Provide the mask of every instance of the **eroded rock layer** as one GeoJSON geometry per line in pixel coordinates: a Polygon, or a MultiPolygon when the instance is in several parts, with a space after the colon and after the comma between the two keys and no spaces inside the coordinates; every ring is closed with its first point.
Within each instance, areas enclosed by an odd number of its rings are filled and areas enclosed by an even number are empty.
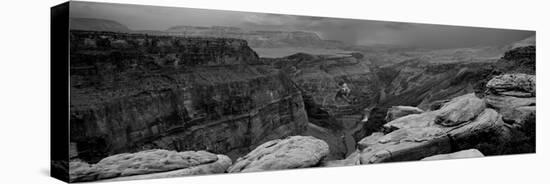
{"type": "Polygon", "coordinates": [[[73,148],[73,157],[93,162],[112,154],[158,148],[173,150],[205,150],[215,153],[223,153],[233,158],[243,155],[261,143],[274,139],[304,133],[308,123],[301,94],[291,80],[284,74],[269,66],[259,64],[255,53],[247,46],[245,41],[233,39],[160,37],[135,34],[121,34],[98,32],[73,32],[71,34],[71,68],[71,144],[73,148]]]}

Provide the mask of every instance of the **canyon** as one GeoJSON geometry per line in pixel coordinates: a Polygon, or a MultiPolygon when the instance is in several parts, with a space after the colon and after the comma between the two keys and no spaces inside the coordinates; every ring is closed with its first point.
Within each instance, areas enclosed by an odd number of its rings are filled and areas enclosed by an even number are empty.
{"type": "Polygon", "coordinates": [[[476,57],[475,61],[460,58],[450,62],[435,62],[442,57],[413,57],[394,64],[381,66],[368,52],[356,51],[334,54],[297,53],[283,57],[260,57],[251,45],[265,47],[301,46],[314,45],[331,48],[315,35],[297,32],[289,33],[282,32],[262,33],[270,36],[271,41],[261,42],[251,41],[254,32],[242,35],[239,29],[220,27],[203,28],[180,26],[165,32],[153,34],[149,31],[112,32],[103,30],[71,30],[70,52],[70,146],[71,168],[76,168],[75,181],[87,181],[118,178],[150,178],[231,172],[242,172],[294,168],[367,164],[383,162],[446,158],[460,158],[534,152],[535,96],[534,88],[535,60],[535,46],[522,42],[511,47],[499,57],[476,57]],[[104,170],[118,159],[129,157],[155,158],[181,154],[204,159],[204,162],[143,173],[121,174],[127,171],[104,170]],[[237,36],[224,36],[234,32],[237,36]],[[298,42],[288,42],[283,39],[290,39],[298,42]]]}

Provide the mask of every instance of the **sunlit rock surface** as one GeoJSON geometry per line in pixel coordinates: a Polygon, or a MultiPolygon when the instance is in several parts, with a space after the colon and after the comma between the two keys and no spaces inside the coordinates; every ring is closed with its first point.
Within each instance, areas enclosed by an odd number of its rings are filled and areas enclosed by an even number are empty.
{"type": "Polygon", "coordinates": [[[255,149],[246,155],[237,159],[233,165],[228,170],[228,172],[247,172],[286,169],[311,167],[320,163],[329,153],[329,146],[323,141],[310,136],[294,136],[283,139],[278,139],[266,142],[255,149]]]}

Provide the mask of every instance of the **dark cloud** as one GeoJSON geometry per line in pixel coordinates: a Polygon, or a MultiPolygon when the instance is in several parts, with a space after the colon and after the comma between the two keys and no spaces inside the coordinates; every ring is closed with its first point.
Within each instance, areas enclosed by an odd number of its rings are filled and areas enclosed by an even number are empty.
{"type": "Polygon", "coordinates": [[[389,44],[402,46],[432,48],[445,48],[496,45],[505,44],[519,40],[534,34],[532,31],[528,31],[497,29],[420,24],[363,20],[329,18],[321,17],[302,16],[224,11],[198,9],[129,5],[80,2],[71,2],[71,16],[78,17],[108,19],[119,22],[135,30],[164,30],[170,27],[180,25],[211,26],[231,26],[255,30],[311,31],[316,33],[325,39],[342,41],[352,44],[368,45],[379,44],[389,44]]]}

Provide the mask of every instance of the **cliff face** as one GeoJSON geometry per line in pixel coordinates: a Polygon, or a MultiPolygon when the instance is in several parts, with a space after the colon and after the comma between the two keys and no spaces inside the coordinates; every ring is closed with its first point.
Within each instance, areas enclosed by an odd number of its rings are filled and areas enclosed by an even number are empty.
{"type": "Polygon", "coordinates": [[[365,129],[366,121],[362,121],[365,109],[372,107],[378,102],[380,86],[379,80],[375,72],[376,68],[368,60],[364,60],[361,54],[356,53],[345,56],[316,56],[303,53],[299,53],[285,58],[275,59],[263,59],[267,62],[287,73],[302,91],[303,98],[310,123],[308,134],[312,135],[329,143],[331,151],[328,159],[337,158],[342,158],[354,151],[355,143],[360,139],[366,135],[365,129]],[[343,83],[350,89],[349,95],[339,95],[343,83]]]}
{"type": "Polygon", "coordinates": [[[307,125],[307,118],[300,92],[288,77],[279,71],[258,63],[257,55],[247,46],[245,41],[232,39],[214,39],[155,37],[142,35],[89,32],[72,32],[71,37],[71,143],[74,157],[93,162],[111,154],[157,148],[182,151],[187,150],[205,150],[214,153],[222,153],[234,158],[241,156],[256,146],[266,141],[304,132],[307,125]]]}
{"type": "Polygon", "coordinates": [[[527,46],[525,47],[517,47],[511,50],[507,51],[504,55],[498,62],[498,68],[503,72],[512,73],[510,72],[517,73],[536,74],[536,46],[527,46]]]}

